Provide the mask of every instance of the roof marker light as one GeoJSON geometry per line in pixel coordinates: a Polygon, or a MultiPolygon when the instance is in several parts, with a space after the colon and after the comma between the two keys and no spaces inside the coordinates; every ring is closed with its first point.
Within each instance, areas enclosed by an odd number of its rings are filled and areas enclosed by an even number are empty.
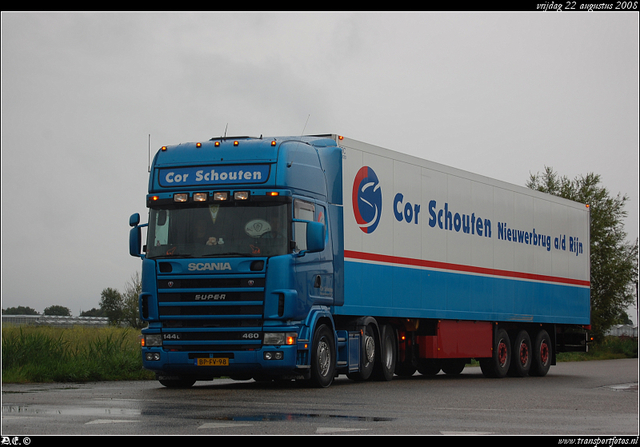
{"type": "Polygon", "coordinates": [[[271,142],[271,146],[276,146],[276,141],[274,140],[272,141],[271,142]]]}
{"type": "Polygon", "coordinates": [[[167,146],[162,146],[161,149],[162,151],[166,151],[167,150],[167,146]]]}
{"type": "Polygon", "coordinates": [[[197,148],[199,148],[203,145],[202,144],[201,142],[197,142],[196,145],[197,148]]]}
{"type": "Polygon", "coordinates": [[[189,197],[187,193],[177,193],[175,194],[174,195],[174,201],[177,202],[187,202],[189,197]]]}
{"type": "Polygon", "coordinates": [[[215,141],[214,145],[216,146],[214,147],[218,147],[220,146],[220,142],[219,141],[215,141]]]}
{"type": "Polygon", "coordinates": [[[236,146],[240,145],[238,144],[240,143],[236,140],[237,141],[234,141],[233,145],[236,146]]]}
{"type": "Polygon", "coordinates": [[[203,202],[207,201],[208,195],[206,192],[198,192],[193,194],[193,200],[197,202],[203,202]]]}

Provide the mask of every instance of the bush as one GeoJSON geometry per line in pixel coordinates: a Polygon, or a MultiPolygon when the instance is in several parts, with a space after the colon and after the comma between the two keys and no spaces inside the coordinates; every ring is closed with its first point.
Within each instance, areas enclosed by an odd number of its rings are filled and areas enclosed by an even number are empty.
{"type": "Polygon", "coordinates": [[[637,338],[624,337],[606,336],[603,341],[589,345],[589,353],[576,353],[574,352],[558,354],[558,361],[602,360],[628,358],[638,358],[638,342],[637,338]]]}
{"type": "Polygon", "coordinates": [[[2,379],[3,383],[48,382],[69,382],[152,379],[153,374],[143,369],[137,330],[110,327],[104,328],[91,328],[85,327],[63,328],[28,326],[4,326],[2,330],[2,379]]]}

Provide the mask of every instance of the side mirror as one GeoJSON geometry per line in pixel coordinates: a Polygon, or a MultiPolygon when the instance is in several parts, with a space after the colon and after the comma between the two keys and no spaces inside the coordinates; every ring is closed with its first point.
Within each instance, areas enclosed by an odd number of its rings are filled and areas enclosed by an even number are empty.
{"type": "Polygon", "coordinates": [[[129,251],[131,256],[137,257],[141,256],[141,227],[136,226],[130,230],[129,245],[129,251]]]}
{"type": "Polygon", "coordinates": [[[130,231],[129,242],[129,251],[131,256],[140,257],[144,256],[141,252],[142,235],[141,228],[149,225],[147,224],[139,225],[140,219],[140,215],[136,213],[130,216],[129,225],[132,227],[130,231]]]}
{"type": "Polygon", "coordinates": [[[324,250],[325,246],[325,229],[324,224],[317,222],[308,222],[307,225],[306,237],[307,241],[307,252],[319,252],[324,250]]]}
{"type": "Polygon", "coordinates": [[[140,221],[140,217],[139,213],[135,213],[130,216],[129,225],[132,227],[134,227],[138,225],[140,221]]]}

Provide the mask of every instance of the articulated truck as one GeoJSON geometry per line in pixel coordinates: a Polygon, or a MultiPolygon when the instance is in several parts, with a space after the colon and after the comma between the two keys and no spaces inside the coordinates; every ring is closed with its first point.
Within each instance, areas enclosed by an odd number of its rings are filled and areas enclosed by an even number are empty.
{"type": "Polygon", "coordinates": [[[159,148],[152,161],[147,195],[148,223],[141,224],[138,212],[130,217],[130,254],[142,258],[140,316],[147,324],[141,335],[143,365],[166,387],[190,387],[197,381],[226,377],[239,380],[304,380],[313,386],[327,387],[341,374],[354,381],[389,380],[397,376],[458,374],[474,359],[486,377],[545,376],[561,351],[586,351],[590,317],[589,207],[585,205],[403,154],[344,137],[330,134],[292,137],[226,137],[159,148]]]}

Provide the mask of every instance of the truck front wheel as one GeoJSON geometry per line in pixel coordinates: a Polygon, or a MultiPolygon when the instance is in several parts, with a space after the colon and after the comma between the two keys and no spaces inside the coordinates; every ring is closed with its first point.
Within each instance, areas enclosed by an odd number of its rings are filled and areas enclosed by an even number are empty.
{"type": "Polygon", "coordinates": [[[335,375],[336,361],[336,355],[334,339],[332,330],[323,323],[315,331],[313,339],[311,361],[311,382],[314,386],[324,388],[330,386],[335,375]]]}

